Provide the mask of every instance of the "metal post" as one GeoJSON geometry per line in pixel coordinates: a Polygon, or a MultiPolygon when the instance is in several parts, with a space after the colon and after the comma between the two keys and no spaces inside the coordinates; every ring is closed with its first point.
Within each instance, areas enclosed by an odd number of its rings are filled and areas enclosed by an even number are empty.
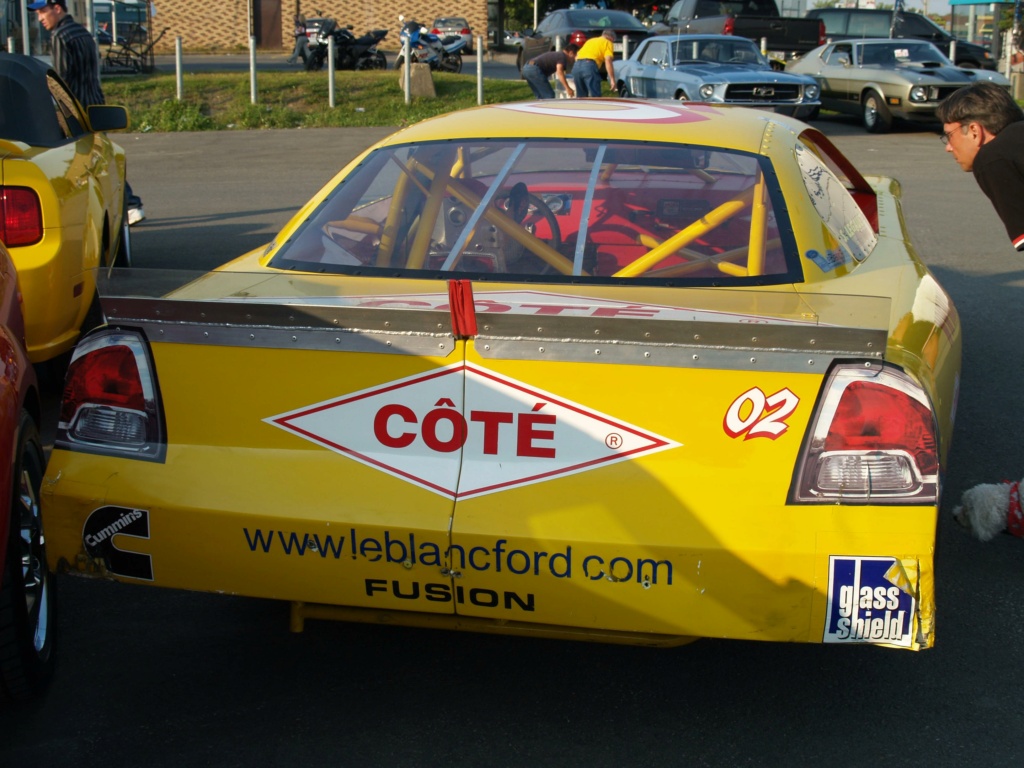
{"type": "Polygon", "coordinates": [[[404,100],[406,105],[411,104],[411,64],[410,59],[411,49],[408,35],[403,42],[403,72],[404,94],[404,100]]]}
{"type": "Polygon", "coordinates": [[[250,86],[250,98],[253,105],[257,104],[256,49],[256,38],[252,35],[249,40],[250,86]]]}
{"type": "Polygon", "coordinates": [[[484,104],[483,97],[483,37],[478,35],[476,38],[476,53],[477,75],[477,101],[478,105],[484,104]]]}
{"type": "Polygon", "coordinates": [[[622,42],[622,54],[621,58],[624,62],[629,56],[629,35],[623,35],[622,42]]]}
{"type": "Polygon", "coordinates": [[[28,2],[23,2],[20,9],[22,16],[22,52],[27,55],[31,55],[31,46],[29,32],[29,16],[35,14],[27,9],[28,2]]]}
{"type": "Polygon", "coordinates": [[[1004,60],[1004,73],[1007,78],[1010,78],[1012,71],[1012,56],[1014,48],[1012,37],[1012,31],[1006,31],[1002,33],[1003,40],[1004,60]]]}
{"type": "Polygon", "coordinates": [[[955,64],[956,60],[956,52],[957,42],[955,38],[950,41],[950,46],[949,57],[951,61],[955,64]]]}
{"type": "Polygon", "coordinates": [[[16,53],[16,38],[12,36],[7,37],[7,52],[12,54],[16,53]]]}
{"type": "Polygon", "coordinates": [[[335,40],[332,34],[328,39],[328,74],[329,96],[329,106],[332,110],[336,105],[335,76],[335,40]]]}
{"type": "Polygon", "coordinates": [[[175,38],[175,58],[176,88],[177,100],[181,101],[183,97],[183,66],[182,43],[182,38],[180,35],[175,38]]]}

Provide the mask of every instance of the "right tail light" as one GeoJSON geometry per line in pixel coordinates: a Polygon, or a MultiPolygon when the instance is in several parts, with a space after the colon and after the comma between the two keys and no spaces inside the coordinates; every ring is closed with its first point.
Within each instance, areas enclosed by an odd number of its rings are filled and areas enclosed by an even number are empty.
{"type": "Polygon", "coordinates": [[[794,503],[881,504],[921,505],[934,503],[938,500],[939,466],[935,417],[926,393],[917,383],[901,370],[888,365],[873,363],[838,363],[825,379],[821,396],[797,465],[790,499],[794,503]]]}

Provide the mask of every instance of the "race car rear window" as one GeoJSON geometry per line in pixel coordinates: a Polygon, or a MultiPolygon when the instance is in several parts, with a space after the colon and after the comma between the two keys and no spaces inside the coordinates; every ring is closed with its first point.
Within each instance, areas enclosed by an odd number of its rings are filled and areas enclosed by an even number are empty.
{"type": "Polygon", "coordinates": [[[331,193],[272,258],[270,266],[283,269],[383,276],[491,279],[554,282],[637,282],[663,285],[776,284],[800,280],[799,260],[782,195],[767,157],[719,148],[638,142],[480,139],[385,147],[374,152],[331,193]]]}

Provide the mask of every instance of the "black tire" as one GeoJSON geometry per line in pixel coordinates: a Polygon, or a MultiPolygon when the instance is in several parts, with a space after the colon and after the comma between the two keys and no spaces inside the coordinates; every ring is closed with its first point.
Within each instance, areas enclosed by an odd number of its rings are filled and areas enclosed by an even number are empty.
{"type": "Polygon", "coordinates": [[[863,109],[862,113],[863,123],[867,131],[873,133],[885,133],[891,130],[893,122],[893,117],[880,94],[873,90],[867,90],[863,96],[862,105],[863,109]]]}
{"type": "Polygon", "coordinates": [[[326,58],[322,51],[317,50],[311,53],[305,65],[306,71],[318,71],[322,69],[326,58]]]}
{"type": "Polygon", "coordinates": [[[624,81],[619,83],[617,91],[620,98],[631,98],[632,94],[627,84],[624,81]]]}
{"type": "Polygon", "coordinates": [[[803,119],[808,122],[818,119],[820,115],[820,106],[817,106],[812,109],[812,111],[803,119]]]}
{"type": "Polygon", "coordinates": [[[126,191],[122,209],[120,232],[114,252],[113,257],[112,266],[116,268],[126,268],[131,266],[131,237],[128,216],[127,191],[126,191]]]}
{"type": "Polygon", "coordinates": [[[387,68],[387,62],[384,54],[379,51],[374,54],[362,57],[357,61],[355,69],[359,70],[382,70],[387,68]]]}
{"type": "Polygon", "coordinates": [[[21,412],[14,468],[10,530],[0,594],[0,691],[8,700],[22,700],[44,688],[52,677],[55,657],[55,634],[56,584],[47,569],[39,496],[45,464],[40,438],[35,424],[26,411],[21,412]]]}
{"type": "Polygon", "coordinates": [[[441,69],[447,72],[457,74],[461,73],[463,64],[462,57],[457,54],[443,54],[441,61],[441,69]]]}

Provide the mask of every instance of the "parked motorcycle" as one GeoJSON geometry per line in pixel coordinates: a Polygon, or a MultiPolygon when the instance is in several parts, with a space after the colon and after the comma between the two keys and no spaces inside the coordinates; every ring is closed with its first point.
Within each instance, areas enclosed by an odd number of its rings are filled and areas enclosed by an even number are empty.
{"type": "Polygon", "coordinates": [[[462,59],[461,52],[465,46],[465,40],[459,35],[452,35],[442,38],[429,32],[427,28],[413,20],[405,21],[404,16],[400,16],[400,36],[403,46],[396,60],[396,69],[401,69],[404,65],[405,40],[409,41],[410,63],[427,63],[431,70],[460,73],[462,68],[462,59]]]}
{"type": "Polygon", "coordinates": [[[387,30],[373,30],[357,39],[352,32],[352,25],[342,28],[332,19],[325,19],[310,46],[310,54],[306,62],[306,70],[317,71],[324,67],[328,59],[329,40],[333,37],[335,50],[335,70],[354,70],[387,69],[387,63],[384,54],[377,50],[377,45],[387,36],[387,30]]]}

